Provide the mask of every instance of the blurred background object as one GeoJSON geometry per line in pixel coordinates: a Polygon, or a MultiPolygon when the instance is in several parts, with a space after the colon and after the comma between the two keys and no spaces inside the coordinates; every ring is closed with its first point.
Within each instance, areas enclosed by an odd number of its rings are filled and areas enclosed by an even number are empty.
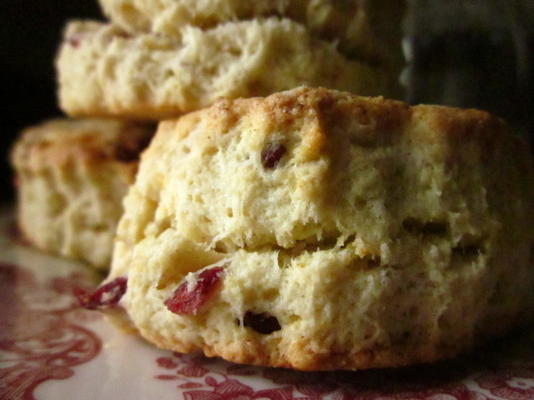
{"type": "Polygon", "coordinates": [[[441,104],[462,107],[472,107],[484,109],[506,119],[520,134],[529,137],[532,148],[533,122],[533,100],[534,4],[533,0],[409,0],[408,12],[404,20],[404,35],[403,46],[407,64],[401,79],[407,90],[406,100],[412,104],[425,103],[441,104]]]}

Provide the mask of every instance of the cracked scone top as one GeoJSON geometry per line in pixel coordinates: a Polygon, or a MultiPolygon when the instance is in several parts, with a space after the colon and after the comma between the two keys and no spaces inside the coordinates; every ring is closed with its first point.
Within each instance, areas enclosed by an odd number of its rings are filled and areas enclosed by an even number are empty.
{"type": "Polygon", "coordinates": [[[401,21],[406,4],[404,0],[343,0],[196,0],[100,0],[103,11],[114,23],[130,33],[149,32],[170,36],[178,36],[185,25],[193,25],[206,29],[222,23],[249,20],[273,16],[288,18],[304,25],[312,34],[323,39],[337,42],[342,52],[363,58],[384,61],[400,55],[401,21]]]}
{"type": "Polygon", "coordinates": [[[532,208],[533,168],[527,147],[509,131],[504,123],[484,112],[433,106],[410,107],[403,103],[322,89],[301,88],[263,98],[222,100],[207,109],[161,123],[153,142],[143,155],[137,179],[125,200],[125,213],[120,222],[109,281],[128,278],[127,290],[121,302],[140,334],[162,348],[183,352],[202,350],[207,356],[218,356],[234,362],[312,370],[369,368],[405,365],[451,357],[532,318],[534,302],[532,259],[532,208]]]}
{"type": "Polygon", "coordinates": [[[59,98],[62,109],[73,117],[87,116],[114,117],[157,120],[172,117],[208,106],[221,97],[232,98],[265,95],[306,84],[346,90],[365,95],[387,94],[392,90],[394,77],[385,69],[347,58],[338,51],[333,43],[314,38],[302,25],[288,19],[269,18],[256,20],[224,23],[205,30],[192,26],[183,27],[178,37],[170,37],[154,33],[129,34],[114,25],[91,22],[72,21],[68,24],[57,60],[59,98]]]}

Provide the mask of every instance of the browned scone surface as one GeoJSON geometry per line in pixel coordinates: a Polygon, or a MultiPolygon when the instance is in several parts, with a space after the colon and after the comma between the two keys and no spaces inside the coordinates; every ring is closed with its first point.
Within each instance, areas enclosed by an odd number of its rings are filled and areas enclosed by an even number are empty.
{"type": "Polygon", "coordinates": [[[153,142],[143,155],[137,179],[125,200],[125,213],[120,222],[109,281],[119,277],[128,277],[128,288],[121,302],[141,335],[162,348],[183,352],[198,351],[235,362],[309,370],[354,369],[400,366],[445,359],[466,351],[534,317],[533,222],[534,173],[528,147],[500,120],[484,112],[433,106],[412,106],[380,98],[366,98],[327,89],[301,88],[263,98],[222,100],[207,109],[161,123],[153,142]]]}
{"type": "Polygon", "coordinates": [[[12,149],[11,160],[16,173],[18,201],[18,223],[22,233],[28,241],[40,249],[64,256],[83,260],[99,268],[109,268],[116,224],[122,212],[122,199],[128,187],[134,180],[138,165],[139,154],[148,144],[154,132],[153,127],[114,120],[85,119],[81,120],[58,119],[48,121],[23,131],[12,149]]]}

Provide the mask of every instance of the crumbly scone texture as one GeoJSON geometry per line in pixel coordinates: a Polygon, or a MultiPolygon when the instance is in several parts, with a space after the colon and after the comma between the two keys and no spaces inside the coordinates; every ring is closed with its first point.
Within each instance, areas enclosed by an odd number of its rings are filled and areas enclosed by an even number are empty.
{"type": "Polygon", "coordinates": [[[109,269],[116,226],[122,213],[122,200],[137,171],[139,152],[147,146],[155,128],[147,126],[114,120],[85,119],[81,120],[59,119],[48,121],[23,131],[12,149],[11,160],[15,171],[18,200],[18,225],[27,240],[40,249],[63,256],[82,260],[98,268],[109,269]]]}
{"type": "Polygon", "coordinates": [[[174,116],[210,105],[221,97],[233,98],[265,95],[306,84],[337,88],[365,95],[384,94],[389,92],[393,79],[387,72],[357,61],[350,61],[339,53],[333,44],[312,37],[302,25],[287,19],[269,18],[268,19],[221,24],[212,29],[205,30],[191,26],[184,28],[178,38],[149,33],[131,36],[115,26],[91,22],[71,22],[67,27],[57,61],[60,103],[63,110],[72,116],[116,116],[140,119],[157,119],[174,116]]]}
{"type": "Polygon", "coordinates": [[[310,370],[392,367],[455,357],[522,322],[532,321],[534,311],[533,222],[534,173],[528,148],[502,121],[482,111],[432,106],[414,106],[381,98],[366,98],[326,89],[300,88],[263,98],[223,100],[207,109],[161,123],[152,143],[142,157],[139,173],[125,200],[125,213],[120,222],[109,281],[119,276],[128,276],[128,289],[121,302],[142,336],[160,347],[186,353],[197,350],[235,362],[310,370]],[[165,304],[185,284],[193,298],[202,273],[218,267],[225,269],[219,285],[194,314],[173,313],[165,304]]]}
{"type": "Polygon", "coordinates": [[[147,32],[157,33],[169,36],[180,36],[183,26],[192,25],[206,29],[229,21],[251,20],[257,18],[273,16],[288,18],[304,25],[312,34],[323,39],[337,42],[341,51],[352,56],[384,62],[400,54],[401,22],[406,2],[402,0],[374,0],[370,1],[352,0],[229,0],[100,0],[103,11],[114,23],[130,33],[147,32]]]}

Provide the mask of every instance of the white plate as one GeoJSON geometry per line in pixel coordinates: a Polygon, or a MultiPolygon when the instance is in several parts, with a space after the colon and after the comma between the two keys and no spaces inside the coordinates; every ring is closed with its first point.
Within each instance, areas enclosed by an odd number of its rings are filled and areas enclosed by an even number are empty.
{"type": "Polygon", "coordinates": [[[354,399],[373,400],[419,399],[432,400],[480,400],[493,399],[534,400],[534,336],[531,330],[513,335],[461,359],[436,365],[388,370],[352,372],[308,373],[243,366],[198,356],[185,356],[156,349],[134,336],[125,334],[106,322],[99,313],[80,309],[72,293],[73,287],[90,287],[96,285],[99,278],[94,272],[80,264],[49,256],[18,244],[13,232],[10,214],[4,212],[0,219],[0,399],[92,399],[130,400],[135,399],[239,400],[259,399],[284,400],[354,399]]]}

